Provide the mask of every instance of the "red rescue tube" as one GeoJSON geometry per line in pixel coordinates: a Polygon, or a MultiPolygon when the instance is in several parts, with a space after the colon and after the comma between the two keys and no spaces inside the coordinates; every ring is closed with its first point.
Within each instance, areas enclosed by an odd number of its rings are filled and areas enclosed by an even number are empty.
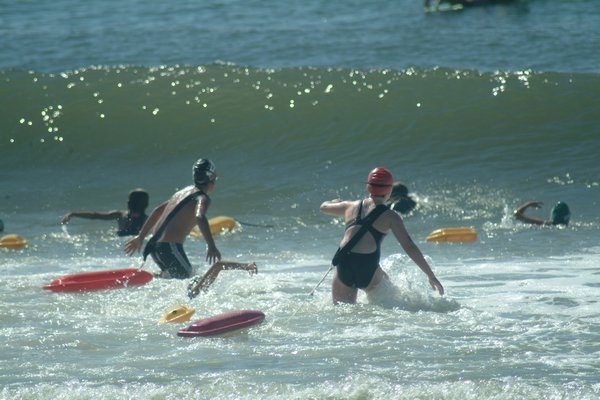
{"type": "Polygon", "coordinates": [[[50,290],[54,292],[69,292],[90,291],[115,288],[121,288],[130,286],[143,285],[149,282],[153,279],[153,275],[149,272],[134,268],[128,268],[130,269],[111,270],[65,275],[54,280],[49,284],[42,286],[43,289],[50,290]]]}
{"type": "Polygon", "coordinates": [[[264,312],[253,310],[238,310],[199,320],[185,328],[178,331],[177,335],[183,337],[212,336],[240,329],[261,323],[265,317],[264,312]]]}

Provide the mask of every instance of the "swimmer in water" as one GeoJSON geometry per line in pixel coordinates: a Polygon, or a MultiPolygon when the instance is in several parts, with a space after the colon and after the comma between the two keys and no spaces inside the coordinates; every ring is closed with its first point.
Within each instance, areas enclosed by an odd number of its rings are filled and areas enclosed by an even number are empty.
{"type": "Polygon", "coordinates": [[[149,203],[149,196],[147,192],[140,188],[132,190],[129,194],[128,203],[128,210],[116,210],[107,212],[87,211],[81,211],[69,212],[62,218],[61,223],[66,224],[74,217],[89,219],[110,220],[117,220],[118,227],[117,236],[129,236],[137,234],[145,222],[147,218],[145,211],[149,203]]]}

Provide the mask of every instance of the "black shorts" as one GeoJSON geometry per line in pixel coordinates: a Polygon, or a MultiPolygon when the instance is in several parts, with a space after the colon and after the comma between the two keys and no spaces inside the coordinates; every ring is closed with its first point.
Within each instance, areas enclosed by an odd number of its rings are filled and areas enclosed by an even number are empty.
{"type": "Polygon", "coordinates": [[[192,267],[183,249],[182,244],[175,243],[157,242],[154,250],[151,254],[153,259],[163,272],[167,272],[171,278],[182,279],[190,278],[193,272],[192,267]]]}
{"type": "Polygon", "coordinates": [[[345,285],[352,288],[364,289],[368,287],[376,271],[379,266],[380,254],[377,252],[364,254],[358,253],[352,253],[342,256],[341,263],[337,267],[337,275],[340,281],[345,285]]]}

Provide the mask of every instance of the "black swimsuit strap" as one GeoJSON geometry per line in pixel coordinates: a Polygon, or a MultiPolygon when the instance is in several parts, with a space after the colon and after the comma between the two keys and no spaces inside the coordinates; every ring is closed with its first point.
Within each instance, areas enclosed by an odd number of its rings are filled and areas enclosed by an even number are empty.
{"type": "Polygon", "coordinates": [[[159,239],[166,227],[169,223],[182,208],[186,206],[189,202],[195,199],[199,196],[203,194],[203,191],[197,191],[192,193],[187,196],[174,207],[164,220],[161,225],[153,235],[159,239]]]}
{"type": "Polygon", "coordinates": [[[362,220],[361,216],[363,207],[363,200],[361,200],[358,209],[357,214],[353,220],[349,221],[346,225],[346,230],[355,225],[360,225],[360,223],[362,220]]]}
{"type": "MultiPolygon", "coordinates": [[[[361,238],[372,226],[376,219],[388,209],[387,205],[381,204],[375,207],[370,213],[365,216],[364,220],[361,221],[360,228],[350,239],[343,247],[338,249],[338,253],[349,253],[356,244],[361,238]]],[[[362,200],[361,205],[362,207],[362,200]]]]}
{"type": "Polygon", "coordinates": [[[143,251],[143,256],[144,262],[148,255],[153,251],[158,240],[162,235],[168,224],[175,216],[179,211],[191,201],[195,199],[202,194],[207,195],[202,191],[197,191],[192,193],[187,196],[177,204],[174,208],[167,216],[160,226],[147,243],[143,251]]]}
{"type": "Polygon", "coordinates": [[[357,214],[356,219],[357,222],[361,222],[363,220],[362,216],[363,204],[364,200],[361,200],[358,210],[357,214]]]}

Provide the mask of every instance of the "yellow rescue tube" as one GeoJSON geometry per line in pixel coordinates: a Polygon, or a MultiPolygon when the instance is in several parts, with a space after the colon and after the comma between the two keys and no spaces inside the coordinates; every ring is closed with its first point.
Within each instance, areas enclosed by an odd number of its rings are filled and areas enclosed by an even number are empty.
{"type": "Polygon", "coordinates": [[[20,236],[16,234],[9,234],[0,238],[0,248],[6,248],[15,250],[23,248],[27,245],[27,240],[20,236]]]}
{"type": "Polygon", "coordinates": [[[471,242],[477,240],[477,235],[476,231],[472,228],[468,227],[451,227],[449,228],[441,228],[433,231],[426,239],[429,242],[471,242]]]}
{"type": "MultiPolygon", "coordinates": [[[[212,236],[213,235],[217,235],[224,231],[229,231],[236,227],[237,223],[234,219],[226,216],[218,216],[208,220],[212,236]]],[[[190,233],[189,235],[197,238],[201,238],[203,236],[196,225],[190,233]]]]}

